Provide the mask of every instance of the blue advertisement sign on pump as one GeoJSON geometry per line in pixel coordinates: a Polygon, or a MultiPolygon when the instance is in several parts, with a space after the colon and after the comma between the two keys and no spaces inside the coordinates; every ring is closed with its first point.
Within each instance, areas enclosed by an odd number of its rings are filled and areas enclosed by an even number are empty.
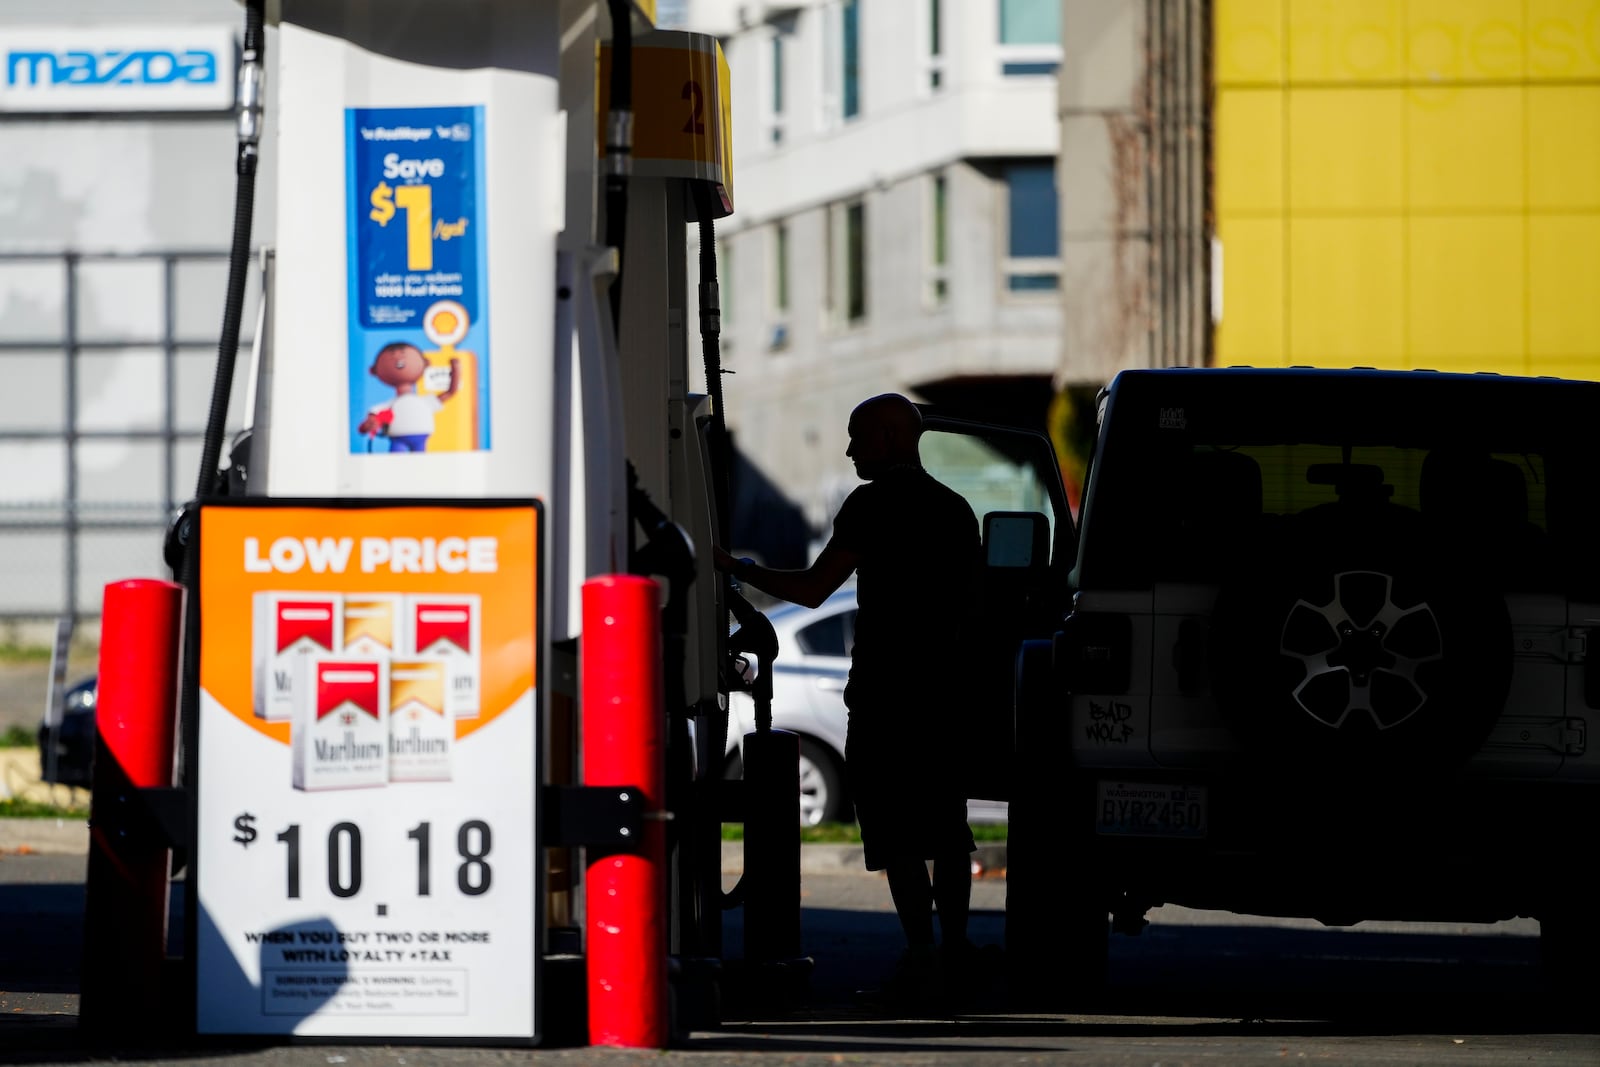
{"type": "Polygon", "coordinates": [[[482,106],[419,108],[352,108],[346,110],[350,448],[355,453],[405,453],[485,450],[490,447],[483,122],[482,106]]]}

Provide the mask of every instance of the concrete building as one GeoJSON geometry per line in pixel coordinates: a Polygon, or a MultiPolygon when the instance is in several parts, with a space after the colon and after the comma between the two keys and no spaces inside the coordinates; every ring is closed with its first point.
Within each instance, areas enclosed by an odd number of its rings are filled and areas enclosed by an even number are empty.
{"type": "Polygon", "coordinates": [[[865,396],[887,391],[1044,425],[1060,351],[1061,271],[1055,167],[1058,139],[1056,72],[1061,60],[1059,0],[804,0],[776,3],[693,0],[688,9],[687,27],[722,38],[734,88],[735,214],[717,227],[727,419],[742,455],[800,505],[813,532],[826,533],[832,513],[856,480],[845,454],[848,413],[865,396]]]}

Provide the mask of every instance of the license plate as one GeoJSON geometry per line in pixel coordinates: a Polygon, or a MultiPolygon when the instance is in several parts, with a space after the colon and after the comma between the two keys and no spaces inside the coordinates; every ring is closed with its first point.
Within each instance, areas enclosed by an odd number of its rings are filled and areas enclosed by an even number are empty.
{"type": "Polygon", "coordinates": [[[1207,799],[1204,787],[1099,781],[1096,832],[1103,835],[1190,838],[1204,838],[1207,831],[1207,799]]]}

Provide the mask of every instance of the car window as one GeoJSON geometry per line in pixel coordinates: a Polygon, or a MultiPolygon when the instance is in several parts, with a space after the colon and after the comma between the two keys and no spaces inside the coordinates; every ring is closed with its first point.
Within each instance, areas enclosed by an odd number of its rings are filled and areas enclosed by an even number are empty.
{"type": "Polygon", "coordinates": [[[844,657],[850,654],[857,611],[853,609],[831,615],[796,630],[796,639],[802,652],[811,655],[844,657]]]}
{"type": "Polygon", "coordinates": [[[1551,465],[1544,453],[1413,447],[1376,443],[1341,446],[1319,442],[1211,443],[1190,440],[1178,448],[1163,450],[1159,462],[1147,471],[1149,533],[1155,542],[1169,547],[1148,558],[1154,580],[1214,582],[1235,554],[1251,545],[1277,541],[1341,512],[1392,525],[1392,537],[1435,546],[1435,550],[1469,550],[1474,561],[1493,566],[1512,589],[1535,590],[1554,584],[1557,572],[1548,567],[1551,523],[1547,499],[1551,465]]]}
{"type": "Polygon", "coordinates": [[[1334,373],[1170,369],[1121,373],[1106,395],[1080,531],[1077,588],[1147,588],[1152,581],[1212,582],[1230,549],[1259,545],[1288,547],[1333,529],[1326,520],[1342,507],[1366,541],[1417,546],[1490,574],[1508,590],[1591,596],[1600,590],[1600,556],[1592,551],[1600,532],[1600,455],[1588,416],[1600,391],[1593,383],[1410,372],[1334,373]]]}
{"type": "Polygon", "coordinates": [[[1446,471],[1447,451],[1382,445],[1355,446],[1348,449],[1313,442],[1233,445],[1196,444],[1169,458],[1166,469],[1174,480],[1166,498],[1177,506],[1177,515],[1191,522],[1217,513],[1231,497],[1267,515],[1292,515],[1366,492],[1413,512],[1455,506],[1463,520],[1488,521],[1496,503],[1516,509],[1520,519],[1546,529],[1545,487],[1548,480],[1544,455],[1537,452],[1480,454],[1476,467],[1452,479],[1446,471]],[[1259,484],[1259,504],[1253,498],[1257,489],[1250,482],[1259,484]]]}
{"type": "Polygon", "coordinates": [[[1000,511],[1042,512],[1050,521],[1052,543],[1056,518],[1050,491],[1040,472],[1025,454],[1008,454],[998,446],[1004,440],[996,441],[972,435],[931,429],[922,434],[920,449],[923,465],[932,475],[965,498],[980,521],[986,513],[1000,511]]]}

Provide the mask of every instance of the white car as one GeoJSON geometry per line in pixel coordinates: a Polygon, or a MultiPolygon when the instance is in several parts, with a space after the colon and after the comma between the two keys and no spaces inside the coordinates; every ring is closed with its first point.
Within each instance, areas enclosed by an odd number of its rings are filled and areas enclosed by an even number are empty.
{"type": "MultiPolygon", "coordinates": [[[[802,825],[855,821],[846,786],[843,766],[848,713],[842,698],[850,667],[857,606],[855,585],[849,582],[815,609],[785,604],[766,611],[777,635],[779,651],[773,669],[772,727],[799,734],[800,818],[802,825]]],[[[727,747],[728,777],[741,776],[740,746],[744,735],[756,730],[754,698],[748,691],[731,693],[727,747]]],[[[968,801],[970,822],[1005,822],[1007,804],[993,801],[968,801]]]]}

